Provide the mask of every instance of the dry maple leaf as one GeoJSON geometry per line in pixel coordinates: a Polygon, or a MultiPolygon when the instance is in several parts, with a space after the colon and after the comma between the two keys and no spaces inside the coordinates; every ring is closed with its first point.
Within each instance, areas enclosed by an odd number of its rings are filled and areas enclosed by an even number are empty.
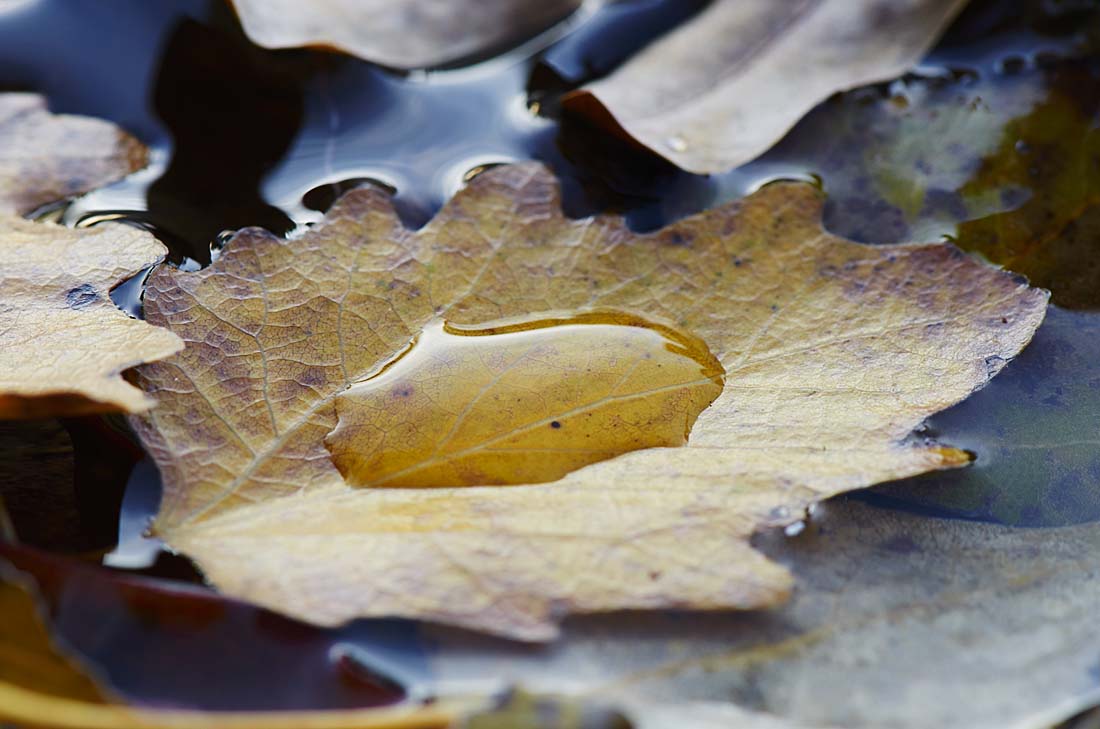
{"type": "Polygon", "coordinates": [[[111,302],[108,292],[114,285],[163,259],[167,250],[148,233],[127,226],[109,225],[75,230],[52,224],[30,222],[17,217],[0,215],[0,418],[42,417],[50,415],[116,411],[137,412],[151,407],[153,400],[123,380],[119,373],[138,364],[168,356],[183,348],[180,339],[170,332],[128,317],[111,302]]]}
{"type": "Polygon", "coordinates": [[[565,98],[564,104],[612,130],[632,138],[686,170],[702,174],[725,171],[755,158],[783,136],[805,113],[834,92],[898,76],[919,60],[950,20],[965,4],[964,0],[800,0],[782,3],[771,0],[718,0],[696,18],[649,47],[612,74],[565,98]]]}
{"type": "MultiPolygon", "coordinates": [[[[334,624],[361,615],[401,615],[441,620],[527,639],[551,639],[562,614],[630,608],[755,608],[779,603],[789,594],[790,575],[749,547],[748,537],[762,524],[792,522],[803,507],[830,495],[967,461],[960,451],[908,440],[921,420],[979,388],[1024,346],[1045,314],[1046,294],[945,244],[868,246],[830,236],[820,226],[822,196],[808,184],[779,184],[651,234],[633,234],[618,217],[564,218],[555,181],[545,167],[530,164],[496,168],[479,176],[419,232],[403,228],[385,194],[369,188],[350,192],[309,233],[289,242],[255,228],[238,233],[216,264],[195,273],[160,268],[148,281],[146,315],[182,336],[188,345],[177,357],[138,369],[142,385],[161,405],[134,425],[162,471],[165,493],[156,529],[171,545],[193,557],[222,591],[316,622],[334,624]],[[365,489],[347,487],[323,442],[337,424],[337,398],[406,349],[411,340],[440,318],[461,328],[547,312],[619,310],[667,323],[701,338],[724,368],[724,390],[694,423],[687,446],[639,450],[574,471],[555,483],[517,488],[365,489]]],[[[441,415],[427,407],[420,423],[441,415]]],[[[433,386],[460,386],[444,377],[433,386]]]]}
{"type": "Polygon", "coordinates": [[[437,66],[489,51],[542,30],[562,19],[581,5],[581,0],[375,0],[317,0],[309,4],[293,0],[231,0],[245,31],[254,42],[269,49],[305,46],[329,46],[386,66],[409,69],[437,66]]]}
{"type": "Polygon", "coordinates": [[[147,150],[140,142],[110,122],[81,116],[52,114],[47,109],[45,99],[40,95],[28,93],[2,93],[0,97],[0,213],[29,214],[41,206],[84,193],[121,178],[147,165],[147,150]]]}

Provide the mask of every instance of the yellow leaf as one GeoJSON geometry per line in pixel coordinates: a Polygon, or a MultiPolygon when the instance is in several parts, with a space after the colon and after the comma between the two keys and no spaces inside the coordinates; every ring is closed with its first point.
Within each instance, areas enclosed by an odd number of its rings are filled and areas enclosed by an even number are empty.
{"type": "Polygon", "coordinates": [[[130,318],[110,302],[109,288],[164,258],[165,248],[145,232],[119,225],[77,230],[0,215],[0,419],[115,411],[137,412],[149,408],[153,400],[122,380],[120,373],[127,368],[175,353],[183,344],[173,333],[130,318]]]}
{"type": "Polygon", "coordinates": [[[430,0],[316,0],[308,4],[293,0],[231,0],[245,31],[253,42],[268,48],[311,46],[333,47],[383,65],[404,69],[431,67],[462,60],[523,39],[553,25],[580,6],[580,0],[453,0],[443,3],[430,0]]]}
{"type": "Polygon", "coordinates": [[[866,246],[831,236],[820,227],[822,196],[808,184],[779,184],[651,234],[634,234],[615,216],[570,221],[562,215],[555,180],[542,166],[530,164],[496,168],[477,177],[420,232],[404,228],[383,193],[365,188],[345,195],[321,224],[292,242],[255,229],[238,233],[218,262],[198,273],[161,269],[151,277],[145,302],[148,319],[178,333],[188,344],[177,357],[139,369],[142,384],[161,404],[134,425],[162,471],[165,493],[156,529],[171,545],[195,558],[212,582],[225,592],[317,623],[334,624],[362,615],[402,615],[440,620],[528,639],[551,639],[562,614],[633,608],[757,608],[782,602],[790,590],[789,574],[754,551],[747,540],[759,525],[792,522],[807,505],[833,494],[968,461],[964,453],[910,437],[921,420],[979,388],[1024,346],[1045,314],[1046,294],[945,244],[866,246]],[[511,488],[349,488],[323,442],[337,425],[337,399],[349,419],[353,384],[379,371],[436,320],[469,329],[511,318],[609,310],[625,312],[699,336],[725,370],[724,390],[697,418],[685,447],[646,448],[586,466],[552,483],[511,488]]]}
{"type": "Polygon", "coordinates": [[[109,122],[80,116],[50,114],[43,96],[27,93],[1,93],[0,98],[0,213],[28,214],[42,206],[84,193],[121,178],[144,167],[147,162],[147,150],[139,141],[109,122]]]}
{"type": "Polygon", "coordinates": [[[610,75],[565,98],[565,106],[635,140],[684,169],[696,173],[723,172],[749,161],[773,145],[809,110],[835,92],[902,75],[916,63],[955,14],[966,4],[963,0],[820,0],[816,2],[775,2],[771,0],[717,0],[697,17],[647,48],[610,75]]]}

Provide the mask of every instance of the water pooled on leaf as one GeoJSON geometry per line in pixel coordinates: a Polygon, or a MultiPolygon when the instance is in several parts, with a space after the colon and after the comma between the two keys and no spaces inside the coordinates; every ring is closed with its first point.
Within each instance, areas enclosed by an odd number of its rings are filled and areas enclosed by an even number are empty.
{"type": "Polygon", "coordinates": [[[633,315],[615,312],[592,312],[577,315],[533,318],[466,329],[438,320],[429,324],[411,346],[374,375],[354,385],[335,400],[340,423],[325,441],[346,481],[357,486],[425,487],[538,483],[553,481],[580,467],[638,449],[683,446],[697,417],[722,391],[724,370],[701,339],[633,315]]]}

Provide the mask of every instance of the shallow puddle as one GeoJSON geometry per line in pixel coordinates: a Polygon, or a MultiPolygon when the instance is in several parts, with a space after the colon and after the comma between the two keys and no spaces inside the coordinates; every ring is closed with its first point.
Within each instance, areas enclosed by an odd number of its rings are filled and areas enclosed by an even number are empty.
{"type": "Polygon", "coordinates": [[[586,465],[642,448],[683,446],[698,415],[722,392],[724,370],[700,338],[620,312],[594,312],[576,315],[533,318],[468,328],[437,321],[428,325],[411,346],[377,373],[336,397],[339,425],[325,441],[346,481],[357,486],[422,487],[520,484],[552,481],[586,465]]]}

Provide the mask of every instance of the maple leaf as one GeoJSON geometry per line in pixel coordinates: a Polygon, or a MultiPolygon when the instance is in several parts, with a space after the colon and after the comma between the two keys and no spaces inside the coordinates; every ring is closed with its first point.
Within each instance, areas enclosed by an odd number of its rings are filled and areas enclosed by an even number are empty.
{"type": "Polygon", "coordinates": [[[193,557],[220,590],[319,623],[337,623],[356,616],[397,614],[443,620],[528,639],[551,638],[560,614],[628,608],[747,608],[776,604],[787,597],[791,578],[748,546],[748,538],[760,524],[790,522],[806,505],[839,492],[967,461],[960,451],[906,440],[922,418],[967,396],[1023,347],[1044,315],[1047,295],[946,245],[864,246],[828,235],[820,228],[821,195],[807,184],[773,184],[747,198],[645,235],[631,233],[616,216],[571,221],[562,215],[555,180],[540,164],[496,168],[479,176],[421,231],[406,230],[381,191],[362,188],[343,197],[319,226],[289,243],[256,228],[240,232],[213,266],[195,273],[160,268],[150,279],[145,300],[148,321],[171,328],[188,343],[179,356],[138,369],[141,383],[160,406],[133,424],[164,476],[164,498],[155,528],[171,545],[193,557]],[[583,468],[554,483],[520,488],[360,489],[346,487],[323,442],[337,424],[336,398],[391,360],[435,319],[466,327],[540,312],[608,309],[662,319],[701,338],[724,367],[724,390],[695,422],[687,447],[640,450],[583,468]]]}
{"type": "Polygon", "coordinates": [[[722,172],[749,161],[768,149],[810,109],[835,92],[900,75],[917,62],[965,2],[958,0],[830,0],[777,3],[766,0],[719,0],[695,18],[641,52],[614,73],[564,98],[564,106],[635,140],[684,169],[696,173],[722,172]]]}
{"type": "Polygon", "coordinates": [[[173,354],[184,345],[173,333],[128,317],[109,300],[109,288],[163,259],[166,249],[147,232],[115,225],[74,230],[47,223],[35,223],[11,216],[0,216],[0,418],[42,417],[47,415],[118,411],[137,412],[152,406],[153,400],[121,379],[120,373],[129,367],[173,354]]]}
{"type": "Polygon", "coordinates": [[[423,68],[450,63],[490,51],[545,29],[581,6],[580,0],[470,0],[441,3],[431,0],[326,0],[305,4],[289,0],[231,0],[245,31],[253,42],[268,48],[311,46],[333,47],[382,65],[403,69],[423,68]]]}
{"type": "Polygon", "coordinates": [[[43,96],[29,93],[1,93],[0,98],[0,213],[28,214],[45,205],[90,191],[143,168],[147,163],[147,150],[140,142],[110,122],[76,115],[56,115],[48,112],[43,96]]]}

